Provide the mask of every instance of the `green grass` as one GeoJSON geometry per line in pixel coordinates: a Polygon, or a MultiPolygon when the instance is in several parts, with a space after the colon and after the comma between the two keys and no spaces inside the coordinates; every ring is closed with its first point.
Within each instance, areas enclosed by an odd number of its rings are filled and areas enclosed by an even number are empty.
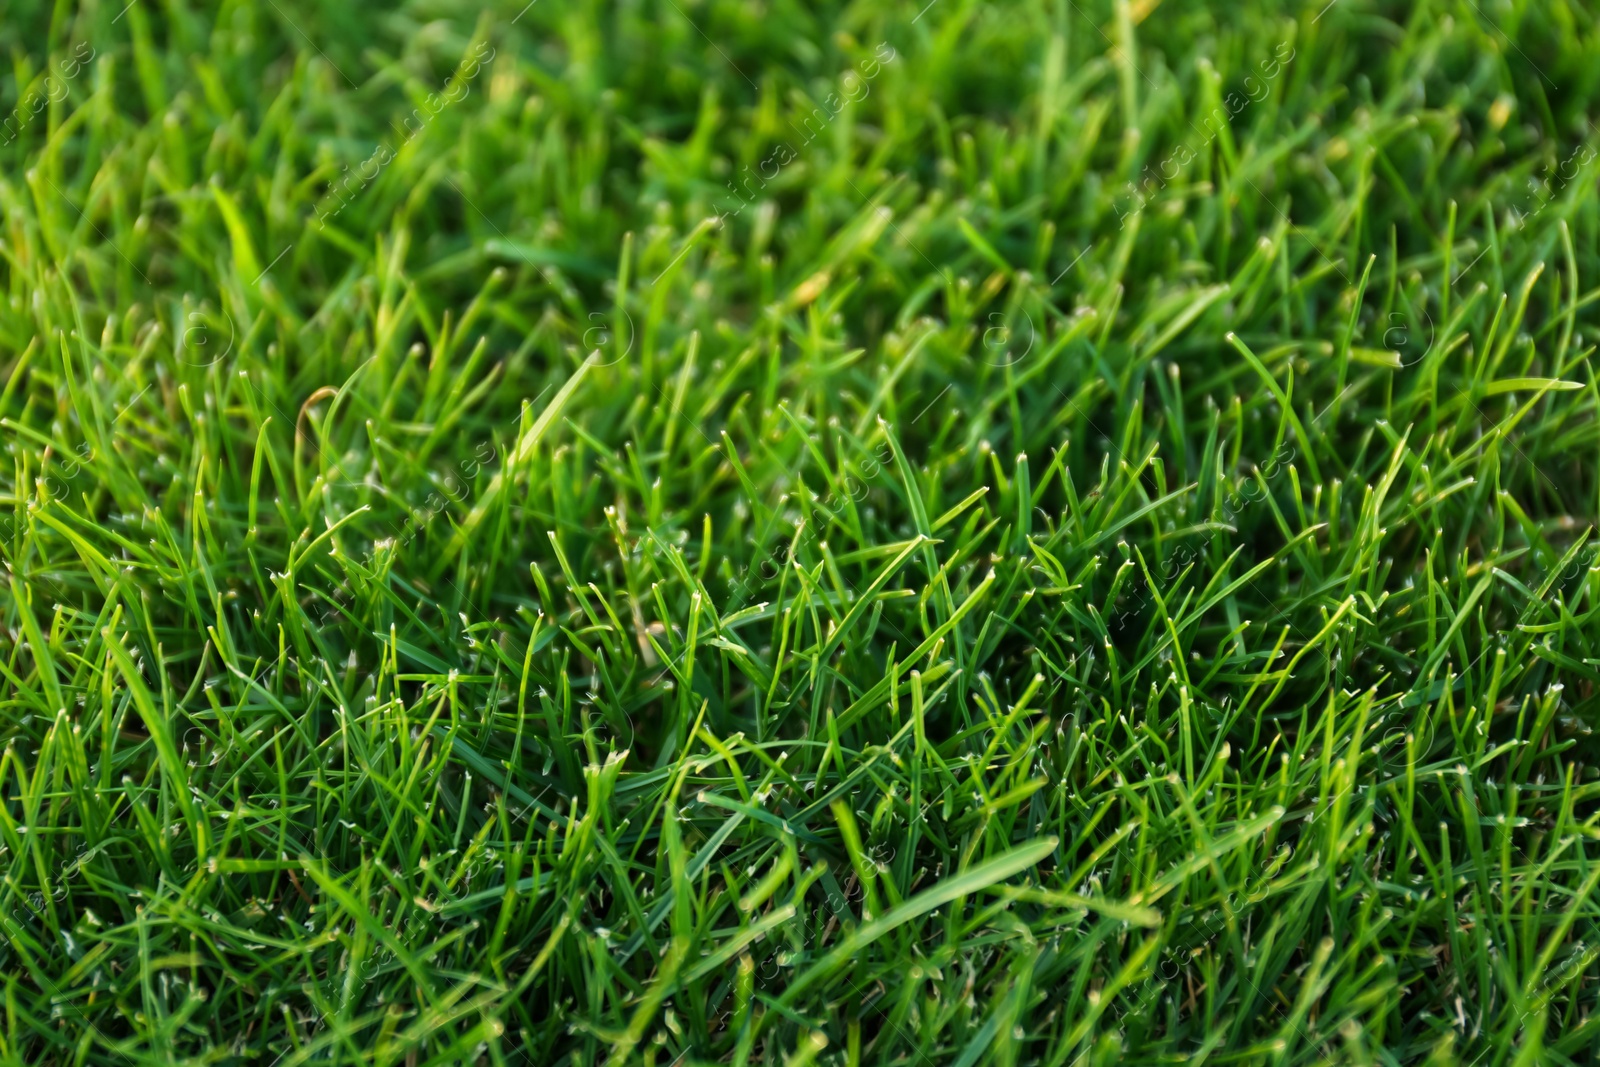
{"type": "Polygon", "coordinates": [[[360,4],[0,3],[13,77],[0,84],[0,420],[10,464],[1,474],[0,1061],[6,1064],[929,1064],[1592,1064],[1600,1047],[1600,562],[1599,198],[1600,17],[1570,0],[1209,4],[1129,0],[760,0],[360,4]]]}

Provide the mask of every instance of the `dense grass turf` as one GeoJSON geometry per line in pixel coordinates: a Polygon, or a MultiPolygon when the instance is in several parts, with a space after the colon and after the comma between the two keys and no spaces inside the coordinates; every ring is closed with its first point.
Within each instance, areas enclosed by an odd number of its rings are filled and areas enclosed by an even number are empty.
{"type": "Polygon", "coordinates": [[[1600,1044],[1600,828],[1596,373],[1600,23],[1571,0],[1277,3],[672,0],[364,4],[0,3],[13,77],[1,85],[0,408],[7,446],[0,737],[0,1056],[6,1064],[612,1064],[1588,1063],[1600,1044]]]}

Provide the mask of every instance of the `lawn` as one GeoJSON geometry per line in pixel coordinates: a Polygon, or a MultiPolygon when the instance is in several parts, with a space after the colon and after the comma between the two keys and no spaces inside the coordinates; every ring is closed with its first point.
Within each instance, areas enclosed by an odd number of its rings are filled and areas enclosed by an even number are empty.
{"type": "Polygon", "coordinates": [[[0,1065],[674,1065],[1586,1064],[1600,1057],[1600,384],[1599,9],[1569,0],[1263,0],[558,0],[368,4],[298,0],[0,0],[0,282],[0,556],[0,1065]]]}

